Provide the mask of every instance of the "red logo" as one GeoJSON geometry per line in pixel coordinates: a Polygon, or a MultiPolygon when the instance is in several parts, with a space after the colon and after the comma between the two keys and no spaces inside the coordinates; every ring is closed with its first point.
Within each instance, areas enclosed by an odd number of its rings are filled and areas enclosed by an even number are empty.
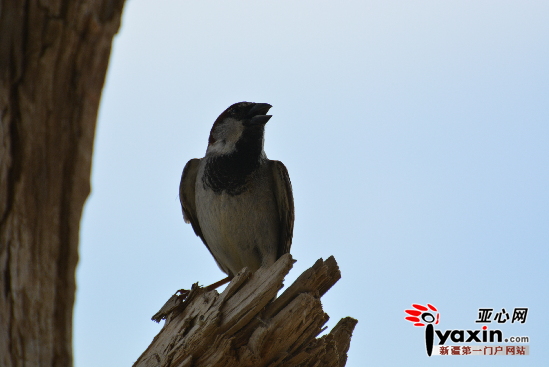
{"type": "Polygon", "coordinates": [[[414,322],[414,326],[424,326],[427,324],[433,324],[431,323],[438,324],[439,322],[439,314],[437,308],[430,304],[427,304],[427,306],[423,306],[418,304],[411,305],[416,309],[414,310],[405,310],[406,313],[412,316],[405,317],[405,319],[411,322],[414,322]]]}
{"type": "Polygon", "coordinates": [[[425,333],[425,337],[426,349],[428,356],[431,356],[433,347],[434,339],[434,328],[433,324],[439,324],[439,314],[437,308],[430,304],[428,304],[425,306],[418,304],[412,304],[413,309],[409,309],[404,312],[411,316],[404,317],[407,321],[413,322],[415,326],[421,327],[426,326],[425,333]]]}

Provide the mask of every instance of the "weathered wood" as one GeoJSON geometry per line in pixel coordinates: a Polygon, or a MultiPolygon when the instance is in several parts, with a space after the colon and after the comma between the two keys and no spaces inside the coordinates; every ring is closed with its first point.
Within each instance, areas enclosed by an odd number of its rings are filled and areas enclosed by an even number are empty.
{"type": "Polygon", "coordinates": [[[349,317],[342,319],[329,334],[317,338],[329,318],[322,308],[320,298],[340,277],[339,269],[333,256],[325,261],[320,259],[277,298],[276,294],[282,287],[284,278],[294,262],[290,254],[286,254],[269,268],[262,268],[252,274],[244,268],[231,282],[221,294],[214,290],[208,292],[195,284],[187,297],[174,295],[155,317],[166,319],[165,325],[146,350],[135,363],[133,367],[173,367],[290,366],[328,366],[341,367],[345,365],[353,329],[357,321],[349,317]]]}
{"type": "Polygon", "coordinates": [[[0,0],[0,367],[31,366],[72,366],[72,320],[75,289],[75,269],[78,259],[77,245],[82,208],[90,189],[89,181],[96,116],[109,58],[112,40],[119,27],[124,0],[87,0],[71,1],[49,0],[0,0]]]}

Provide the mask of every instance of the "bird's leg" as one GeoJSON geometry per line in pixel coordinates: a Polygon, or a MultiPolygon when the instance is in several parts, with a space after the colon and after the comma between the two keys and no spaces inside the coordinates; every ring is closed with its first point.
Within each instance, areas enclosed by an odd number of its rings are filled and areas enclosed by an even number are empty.
{"type": "Polygon", "coordinates": [[[206,291],[210,291],[215,289],[231,281],[234,278],[231,276],[229,276],[225,278],[206,287],[205,288],[206,291]]]}
{"type": "MultiPolygon", "coordinates": [[[[210,291],[215,289],[231,281],[234,277],[233,276],[229,276],[225,278],[208,286],[204,287],[205,291],[210,291]]],[[[184,299],[189,295],[190,291],[191,290],[181,289],[176,292],[176,294],[179,293],[178,296],[183,298],[184,299]]]]}

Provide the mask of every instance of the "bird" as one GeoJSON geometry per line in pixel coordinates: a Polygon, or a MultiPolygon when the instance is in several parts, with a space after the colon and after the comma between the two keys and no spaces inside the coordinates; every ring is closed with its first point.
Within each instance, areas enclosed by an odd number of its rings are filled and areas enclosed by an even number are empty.
{"type": "Polygon", "coordinates": [[[202,159],[195,158],[188,161],[183,170],[180,183],[179,194],[184,221],[190,223],[194,232],[203,242],[221,270],[228,276],[207,288],[212,289],[229,282],[244,266],[253,272],[264,266],[269,266],[284,254],[289,253],[292,242],[295,213],[292,187],[287,168],[282,162],[268,159],[264,150],[265,125],[273,115],[266,115],[272,106],[267,103],[239,102],[228,107],[214,122],[210,132],[206,153],[202,159]]]}

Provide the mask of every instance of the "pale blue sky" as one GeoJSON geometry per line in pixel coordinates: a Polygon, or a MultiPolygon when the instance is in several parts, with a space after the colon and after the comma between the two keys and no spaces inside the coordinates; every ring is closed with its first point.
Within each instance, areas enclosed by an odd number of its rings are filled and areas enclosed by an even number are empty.
{"type": "Polygon", "coordinates": [[[297,260],[287,284],[321,257],[336,256],[344,278],[322,299],[331,327],[344,315],[358,318],[347,366],[522,366],[547,365],[549,249],[549,2],[545,1],[183,1],[129,0],[115,41],[99,117],[92,173],[92,193],[85,208],[82,226],[74,341],[76,367],[131,366],[161,327],[149,319],[174,291],[198,281],[207,285],[223,276],[201,241],[182,220],[177,187],[183,166],[189,159],[203,156],[212,122],[228,105],[242,100],[272,103],[272,118],[267,125],[265,150],[269,158],[283,161],[289,170],[294,190],[296,217],[292,254],[297,260]],[[505,336],[530,336],[530,357],[426,357],[422,331],[403,319],[411,303],[434,304],[442,314],[439,329],[476,329],[477,308],[530,307],[526,324],[500,326],[505,336]]]}

